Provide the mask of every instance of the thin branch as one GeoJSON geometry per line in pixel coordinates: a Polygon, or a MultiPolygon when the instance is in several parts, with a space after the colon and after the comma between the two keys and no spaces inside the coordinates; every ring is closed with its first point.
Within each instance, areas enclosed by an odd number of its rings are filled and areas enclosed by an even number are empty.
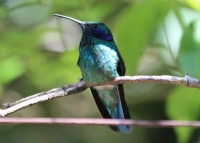
{"type": "Polygon", "coordinates": [[[157,127],[161,128],[166,127],[175,127],[179,126],[184,127],[193,127],[200,128],[200,121],[184,121],[166,120],[153,121],[143,120],[129,120],[111,119],[103,119],[85,118],[0,118],[0,124],[52,124],[50,125],[57,124],[66,124],[70,125],[74,124],[79,125],[119,125],[129,125],[143,127],[157,127]]]}
{"type": "MultiPolygon", "coordinates": [[[[70,95],[75,94],[81,92],[90,87],[94,86],[98,86],[101,84],[96,84],[86,83],[85,81],[81,80],[80,81],[74,84],[69,85],[65,85],[65,86],[53,89],[49,91],[36,94],[11,103],[6,103],[4,104],[2,109],[0,109],[0,116],[5,116],[12,113],[24,108],[40,102],[42,102],[56,98],[70,95]]],[[[165,75],[161,76],[129,76],[117,77],[101,85],[119,84],[132,83],[155,83],[164,84],[179,85],[183,86],[196,88],[200,88],[200,80],[197,79],[189,76],[190,75],[186,74],[185,77],[178,77],[165,75]]]]}

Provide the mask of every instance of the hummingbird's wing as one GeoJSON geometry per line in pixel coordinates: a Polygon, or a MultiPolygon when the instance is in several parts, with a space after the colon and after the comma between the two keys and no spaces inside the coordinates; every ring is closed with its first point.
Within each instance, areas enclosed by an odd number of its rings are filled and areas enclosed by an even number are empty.
{"type": "MultiPolygon", "coordinates": [[[[127,104],[126,103],[124,95],[124,91],[123,84],[118,84],[118,89],[120,98],[123,111],[124,115],[125,120],[126,119],[130,119],[131,118],[130,115],[127,104]]],[[[120,76],[124,76],[126,71],[126,68],[123,60],[120,55],[119,53],[118,55],[120,60],[119,61],[117,65],[117,71],[120,76]]]]}
{"type": "MultiPolygon", "coordinates": [[[[123,86],[122,84],[118,84],[117,86],[120,99],[121,102],[118,103],[116,109],[117,110],[117,114],[119,114],[117,118],[121,119],[125,118],[126,119],[130,119],[130,115],[128,109],[124,96],[124,91],[123,86]]],[[[116,118],[116,116],[114,117],[112,117],[111,112],[109,112],[107,107],[105,105],[100,97],[98,90],[94,88],[90,88],[95,101],[98,108],[103,118],[116,118]]],[[[126,75],[125,74],[125,66],[123,61],[120,55],[119,57],[120,59],[117,65],[117,71],[120,76],[126,75]]],[[[121,125],[123,126],[110,126],[111,129],[117,132],[128,132],[132,129],[131,128],[130,126],[125,126],[121,125]]]]}
{"type": "MultiPolygon", "coordinates": [[[[99,111],[101,114],[103,118],[111,119],[112,118],[107,109],[107,108],[100,98],[98,94],[98,91],[96,89],[92,88],[90,88],[91,91],[94,98],[96,104],[99,110],[99,111]]],[[[109,126],[113,131],[118,132],[119,132],[119,130],[117,126],[109,126]]]]}
{"type": "Polygon", "coordinates": [[[120,54],[119,53],[118,51],[117,54],[119,58],[119,60],[117,64],[117,71],[120,76],[124,76],[126,72],[126,68],[123,60],[120,54]]]}

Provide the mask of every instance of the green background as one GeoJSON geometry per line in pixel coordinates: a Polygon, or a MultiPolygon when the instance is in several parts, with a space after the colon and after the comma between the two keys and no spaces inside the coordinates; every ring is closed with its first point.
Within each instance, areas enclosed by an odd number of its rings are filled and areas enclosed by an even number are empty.
{"type": "MultiPolygon", "coordinates": [[[[105,23],[111,30],[127,68],[127,75],[165,75],[184,76],[187,70],[192,77],[200,78],[200,17],[199,13],[200,9],[200,2],[194,0],[100,0],[75,0],[71,1],[67,0],[0,0],[0,100],[1,104],[14,101],[25,97],[34,94],[67,84],[76,83],[81,76],[79,68],[77,66],[78,52],[78,48],[81,36],[81,28],[75,23],[68,20],[52,16],[55,13],[70,16],[83,21],[97,21],[105,23]]],[[[47,143],[119,143],[123,142],[132,143],[195,143],[199,142],[199,129],[178,127],[174,128],[156,128],[134,127],[131,133],[127,134],[119,134],[112,132],[109,128],[104,126],[52,125],[0,125],[0,141],[3,143],[34,143],[38,142],[47,143]]],[[[200,98],[200,90],[177,86],[153,84],[125,84],[126,99],[131,113],[132,119],[145,120],[199,120],[200,98]]],[[[8,116],[9,117],[44,117],[89,118],[101,118],[89,90],[82,93],[45,102],[26,108],[8,116]]]]}

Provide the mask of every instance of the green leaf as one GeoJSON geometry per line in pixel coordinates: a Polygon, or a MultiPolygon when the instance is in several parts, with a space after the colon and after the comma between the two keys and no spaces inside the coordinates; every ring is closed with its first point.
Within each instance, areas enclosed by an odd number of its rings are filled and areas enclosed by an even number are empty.
{"type": "Polygon", "coordinates": [[[200,1],[196,0],[180,0],[180,2],[185,3],[187,5],[189,5],[187,6],[195,10],[200,11],[200,1]]]}
{"type": "Polygon", "coordinates": [[[22,75],[25,71],[25,67],[21,61],[18,57],[11,57],[9,58],[8,58],[0,62],[0,84],[5,84],[13,80],[22,75]]]}
{"type": "MultiPolygon", "coordinates": [[[[181,87],[175,89],[168,98],[166,102],[166,106],[167,114],[170,118],[170,119],[177,120],[187,120],[191,121],[198,120],[199,111],[200,107],[200,91],[199,89],[185,88],[181,87]]],[[[180,143],[185,143],[188,141],[194,130],[194,128],[184,127],[175,127],[175,131],[177,135],[178,141],[180,143]]]]}
{"type": "Polygon", "coordinates": [[[17,8],[11,11],[10,10],[9,17],[15,24],[22,28],[27,28],[31,26],[35,26],[36,24],[40,23],[46,19],[47,15],[51,15],[49,14],[52,7],[52,5],[45,4],[47,5],[32,4],[32,5],[24,7],[17,8]],[[28,13],[30,14],[27,14],[28,13]]]}
{"type": "Polygon", "coordinates": [[[165,14],[169,7],[168,8],[168,3],[165,3],[165,1],[151,0],[153,1],[149,1],[136,5],[132,5],[131,7],[127,8],[127,10],[122,13],[117,22],[117,43],[120,51],[128,68],[127,68],[133,75],[133,71],[136,71],[139,60],[140,60],[143,49],[146,45],[150,37],[149,37],[155,25],[159,20],[163,18],[165,14]]]}
{"type": "Polygon", "coordinates": [[[184,74],[187,70],[189,74],[196,77],[200,77],[200,62],[199,64],[200,58],[200,48],[196,41],[195,42],[194,35],[194,23],[191,23],[184,32],[181,42],[181,46],[179,55],[178,60],[181,68],[184,74]]]}

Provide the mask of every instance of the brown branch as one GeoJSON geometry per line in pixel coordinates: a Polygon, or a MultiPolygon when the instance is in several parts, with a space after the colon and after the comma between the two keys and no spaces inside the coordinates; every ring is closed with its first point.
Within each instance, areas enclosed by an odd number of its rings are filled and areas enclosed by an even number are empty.
{"type": "MultiPolygon", "coordinates": [[[[99,86],[99,84],[93,84],[84,82],[86,81],[81,80],[80,81],[74,84],[68,85],[50,90],[50,91],[40,93],[27,97],[15,102],[11,103],[6,103],[4,104],[2,109],[0,109],[0,116],[5,116],[12,113],[24,108],[40,102],[42,102],[56,98],[78,93],[83,91],[88,88],[94,86],[99,86]]],[[[194,78],[189,76],[190,75],[186,74],[185,77],[179,77],[163,75],[164,76],[129,76],[117,77],[114,79],[103,84],[102,85],[116,84],[135,83],[155,83],[164,84],[179,85],[183,86],[196,88],[200,88],[200,80],[194,78]]]]}
{"type": "Polygon", "coordinates": [[[102,119],[84,118],[0,118],[0,124],[52,124],[66,124],[73,125],[71,124],[82,125],[129,125],[143,127],[161,127],[159,128],[168,127],[175,127],[179,126],[184,127],[193,127],[200,128],[200,121],[184,121],[166,120],[153,121],[143,120],[129,120],[111,119],[102,119]]]}

